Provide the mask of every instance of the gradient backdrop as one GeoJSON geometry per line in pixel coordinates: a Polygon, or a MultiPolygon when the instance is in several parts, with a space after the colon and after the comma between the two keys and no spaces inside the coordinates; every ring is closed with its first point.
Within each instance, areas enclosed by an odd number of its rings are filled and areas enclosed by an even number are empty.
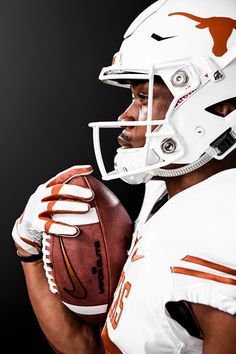
{"type": "MultiPolygon", "coordinates": [[[[15,250],[11,236],[11,231],[16,218],[20,215],[30,195],[38,185],[53,176],[60,171],[73,165],[91,163],[94,167],[94,175],[100,177],[93,153],[91,129],[87,127],[88,122],[100,120],[115,120],[130,101],[130,95],[127,90],[112,87],[99,82],[98,75],[102,67],[110,65],[113,54],[118,50],[124,33],[131,21],[153,1],[136,2],[132,1],[113,2],[106,0],[101,1],[49,0],[0,0],[0,74],[1,174],[1,236],[0,240],[1,264],[1,321],[2,325],[1,338],[2,345],[7,347],[6,353],[39,354],[52,353],[40,329],[32,311],[28,297],[21,265],[15,254],[15,250]]],[[[118,180],[106,184],[115,192],[126,207],[133,219],[137,216],[142,200],[144,186],[129,186],[118,180]]],[[[109,140],[105,149],[109,150],[109,140]]]]}

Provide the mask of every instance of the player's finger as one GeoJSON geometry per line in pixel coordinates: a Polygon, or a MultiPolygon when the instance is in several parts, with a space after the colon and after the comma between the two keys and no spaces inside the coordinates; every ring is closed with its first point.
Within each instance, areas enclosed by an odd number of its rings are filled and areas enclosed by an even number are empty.
{"type": "Polygon", "coordinates": [[[89,225],[99,223],[99,219],[95,208],[91,208],[87,213],[73,213],[57,214],[53,214],[52,217],[53,220],[58,222],[70,225],[89,225]]]}
{"type": "Polygon", "coordinates": [[[91,165],[77,165],[79,166],[74,166],[67,169],[59,173],[54,177],[51,179],[46,183],[47,187],[49,187],[57,184],[61,184],[69,182],[72,178],[77,177],[75,176],[87,175],[91,174],[93,171],[93,169],[91,165]]]}
{"type": "Polygon", "coordinates": [[[48,217],[41,217],[41,222],[44,222],[44,231],[48,234],[58,235],[75,236],[79,235],[80,231],[78,227],[74,225],[71,225],[64,223],[59,222],[52,219],[48,217]]]}
{"type": "Polygon", "coordinates": [[[42,201],[46,201],[54,199],[63,198],[77,199],[79,200],[86,201],[90,201],[94,198],[94,194],[92,190],[88,188],[81,187],[76,185],[64,184],[61,184],[45,189],[42,194],[42,201]]]}
{"type": "Polygon", "coordinates": [[[65,224],[61,224],[54,222],[51,225],[51,226],[47,232],[53,235],[64,236],[68,236],[75,237],[79,235],[80,231],[78,227],[77,226],[73,226],[65,224]]]}
{"type": "Polygon", "coordinates": [[[57,213],[87,213],[90,209],[90,205],[87,203],[69,200],[58,200],[56,201],[52,201],[48,202],[47,209],[44,213],[41,213],[41,215],[45,213],[49,215],[57,213]]]}

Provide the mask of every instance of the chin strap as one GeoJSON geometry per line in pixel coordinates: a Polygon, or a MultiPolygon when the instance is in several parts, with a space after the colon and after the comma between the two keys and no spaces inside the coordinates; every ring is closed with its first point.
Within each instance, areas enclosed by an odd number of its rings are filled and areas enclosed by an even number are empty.
{"type": "Polygon", "coordinates": [[[213,158],[216,154],[216,150],[212,148],[209,148],[199,159],[194,162],[184,166],[178,168],[172,169],[162,169],[164,168],[157,169],[155,175],[162,177],[175,177],[183,175],[192,172],[197,169],[201,167],[213,159],[213,158]]]}

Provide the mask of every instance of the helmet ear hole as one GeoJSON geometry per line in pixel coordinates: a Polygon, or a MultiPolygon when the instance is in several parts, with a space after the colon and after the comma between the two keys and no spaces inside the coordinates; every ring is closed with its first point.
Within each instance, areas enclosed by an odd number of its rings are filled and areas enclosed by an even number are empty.
{"type": "Polygon", "coordinates": [[[229,114],[234,110],[236,109],[236,98],[231,98],[231,99],[220,102],[206,108],[206,111],[221,117],[225,117],[229,114]]]}

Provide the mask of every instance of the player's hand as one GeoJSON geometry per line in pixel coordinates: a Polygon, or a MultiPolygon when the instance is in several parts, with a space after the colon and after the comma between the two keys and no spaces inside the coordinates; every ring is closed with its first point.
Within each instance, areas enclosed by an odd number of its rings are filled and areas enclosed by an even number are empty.
{"type": "Polygon", "coordinates": [[[45,183],[39,186],[29,199],[23,213],[16,221],[12,231],[12,236],[16,244],[26,251],[32,254],[37,254],[41,251],[43,233],[58,235],[75,236],[79,234],[79,228],[65,218],[66,215],[78,215],[86,213],[90,210],[90,206],[88,202],[94,198],[94,194],[92,190],[74,185],[67,184],[73,177],[92,174],[93,168],[89,165],[82,166],[78,165],[63,171],[45,183]]]}

